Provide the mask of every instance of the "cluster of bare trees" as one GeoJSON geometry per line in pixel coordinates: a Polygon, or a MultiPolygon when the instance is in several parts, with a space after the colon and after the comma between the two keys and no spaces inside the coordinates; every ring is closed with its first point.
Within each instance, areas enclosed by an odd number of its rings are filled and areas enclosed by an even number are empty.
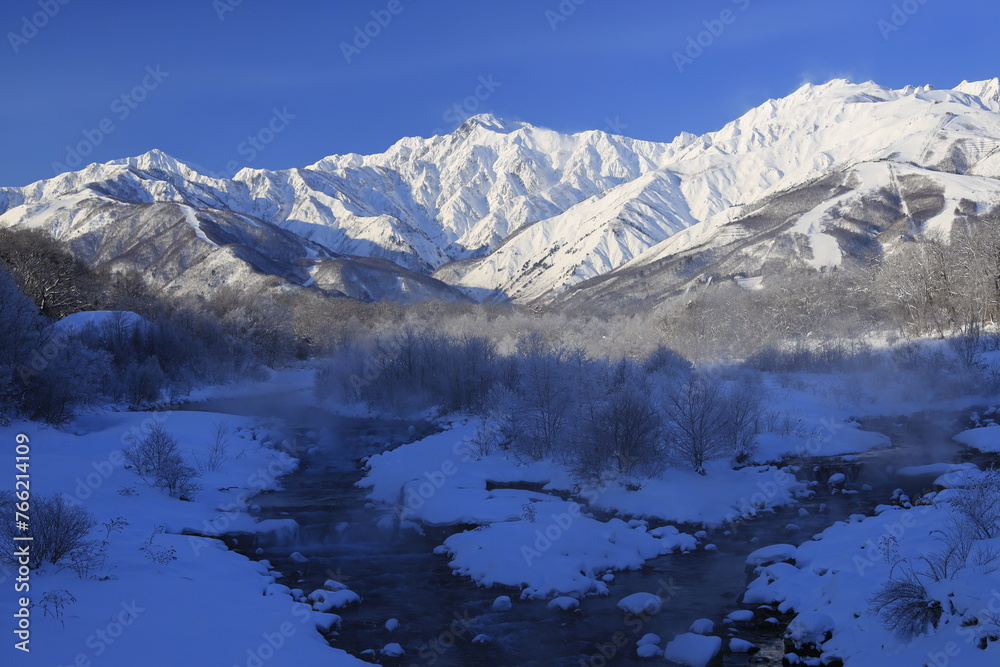
{"type": "Polygon", "coordinates": [[[0,230],[0,420],[16,415],[60,424],[83,404],[99,401],[144,405],[164,398],[166,392],[190,389],[194,384],[222,380],[255,369],[261,361],[270,362],[291,358],[296,348],[288,339],[273,340],[285,329],[272,323],[287,320],[287,312],[271,313],[271,321],[246,307],[251,298],[234,299],[223,292],[206,301],[168,299],[156,293],[137,273],[98,273],[77,262],[63,244],[36,230],[0,230]],[[98,324],[70,328],[55,323],[60,317],[85,310],[110,310],[115,313],[98,324]]]}
{"type": "Polygon", "coordinates": [[[361,401],[378,410],[394,414],[421,412],[435,407],[479,413],[487,425],[477,442],[480,452],[502,447],[527,459],[557,458],[565,461],[580,477],[623,476],[650,476],[673,461],[681,461],[704,475],[708,461],[724,457],[740,464],[752,458],[761,419],[760,388],[750,383],[727,380],[696,373],[689,362],[675,352],[661,347],[643,359],[596,359],[581,350],[547,342],[539,333],[524,336],[509,354],[500,354],[489,340],[479,337],[455,337],[411,330],[349,346],[334,355],[317,377],[317,395],[345,401],[361,401]]]}
{"type": "Polygon", "coordinates": [[[923,236],[902,244],[883,259],[875,275],[878,296],[889,322],[901,333],[931,333],[943,336],[972,322],[996,322],[1000,312],[1000,222],[980,220],[973,224],[955,224],[947,242],[923,236]]]}

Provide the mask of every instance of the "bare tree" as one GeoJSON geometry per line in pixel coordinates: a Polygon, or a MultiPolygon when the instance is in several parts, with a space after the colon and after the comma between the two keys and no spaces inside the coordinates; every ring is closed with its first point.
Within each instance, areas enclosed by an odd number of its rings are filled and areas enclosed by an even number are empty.
{"type": "Polygon", "coordinates": [[[92,272],[72,255],[68,248],[45,231],[34,229],[8,229],[0,229],[0,262],[5,263],[26,295],[37,304],[43,313],[57,318],[84,309],[90,304],[96,303],[99,291],[92,272]]]}
{"type": "Polygon", "coordinates": [[[662,471],[665,465],[662,443],[661,418],[651,398],[651,393],[642,381],[637,381],[613,389],[608,395],[585,409],[580,425],[581,429],[577,452],[578,472],[586,472],[590,476],[596,476],[610,466],[619,475],[645,474],[650,475],[662,471]]]}
{"type": "Polygon", "coordinates": [[[706,475],[705,465],[709,460],[730,454],[729,443],[726,438],[725,409],[725,398],[718,383],[697,374],[691,374],[668,390],[664,407],[667,420],[666,426],[669,445],[675,455],[690,465],[701,475],[706,475]]]}
{"type": "Polygon", "coordinates": [[[753,385],[749,378],[745,377],[738,380],[726,395],[724,410],[726,414],[725,425],[725,434],[736,464],[744,464],[752,459],[757,450],[757,437],[761,430],[763,415],[761,400],[761,387],[753,385]]]}

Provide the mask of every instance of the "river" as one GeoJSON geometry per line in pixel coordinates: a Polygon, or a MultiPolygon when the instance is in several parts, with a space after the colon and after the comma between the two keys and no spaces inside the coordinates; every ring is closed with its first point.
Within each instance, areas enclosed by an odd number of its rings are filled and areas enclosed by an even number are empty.
{"type": "MultiPolygon", "coordinates": [[[[657,633],[665,644],[700,618],[712,619],[720,636],[728,637],[721,620],[736,608],[750,576],[744,561],[750,552],[769,543],[800,543],[854,513],[870,514],[876,504],[887,502],[897,486],[915,496],[932,480],[894,475],[901,466],[969,459],[948,438],[962,428],[956,415],[935,414],[867,420],[864,427],[886,433],[894,441],[891,448],[863,454],[852,462],[818,457],[788,461],[800,467],[799,479],[816,482],[816,496],[723,531],[711,531],[708,538],[719,550],[667,555],[647,561],[642,570],[617,573],[610,596],[586,598],[577,613],[551,611],[540,601],[520,602],[514,589],[481,589],[467,578],[452,575],[447,557],[432,554],[433,549],[459,527],[427,528],[425,536],[378,526],[387,509],[372,506],[355,483],[363,477],[360,459],[431,433],[435,428],[428,423],[336,417],[316,407],[303,395],[287,393],[251,399],[226,399],[187,404],[178,409],[211,411],[237,415],[282,418],[288,429],[286,436],[309,451],[298,471],[282,478],[283,491],[261,494],[255,500],[257,518],[293,518],[302,526],[295,544],[261,545],[262,553],[247,550],[248,555],[266,559],[285,576],[279,582],[308,593],[334,578],[361,595],[364,603],[342,611],[343,627],[330,643],[359,656],[395,641],[407,649],[405,658],[380,661],[388,665],[575,665],[638,664],[634,643],[645,633],[657,633]],[[626,618],[615,605],[623,596],[640,591],[660,593],[666,602],[662,612],[642,622],[626,618]],[[831,495],[825,483],[828,475],[845,471],[857,493],[831,495]],[[498,595],[510,595],[515,602],[511,611],[493,612],[490,605],[498,595]],[[390,617],[400,621],[393,633],[383,627],[390,617]],[[480,633],[491,638],[485,644],[471,642],[480,633]],[[291,556],[296,551],[309,558],[305,563],[291,556]]],[[[754,663],[781,664],[780,628],[741,628],[737,635],[760,646],[754,663]]],[[[746,654],[724,654],[722,665],[746,665],[750,659],[746,654]]],[[[689,533],[699,528],[678,526],[689,533]]]]}

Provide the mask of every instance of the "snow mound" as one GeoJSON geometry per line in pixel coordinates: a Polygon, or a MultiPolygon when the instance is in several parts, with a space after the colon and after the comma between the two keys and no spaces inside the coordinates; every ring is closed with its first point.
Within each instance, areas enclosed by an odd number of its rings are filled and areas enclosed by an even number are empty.
{"type": "Polygon", "coordinates": [[[522,599],[543,599],[555,595],[579,596],[608,594],[607,584],[600,580],[601,574],[609,570],[632,570],[640,568],[645,561],[671,552],[677,537],[658,538],[642,530],[630,528],[620,518],[602,522],[582,515],[578,504],[559,501],[546,503],[550,508],[547,517],[536,522],[521,520],[492,524],[485,529],[458,533],[447,538],[438,551],[452,555],[450,565],[456,573],[469,576],[483,586],[500,585],[523,588],[522,599]]]}
{"type": "Polygon", "coordinates": [[[722,639],[714,636],[706,636],[690,633],[685,633],[679,635],[667,645],[664,651],[664,657],[673,662],[691,667],[706,667],[720,651],[722,646],[722,639]]]}
{"type": "Polygon", "coordinates": [[[512,607],[512,602],[510,596],[498,596],[492,604],[491,609],[498,612],[509,611],[512,607]]]}
{"type": "Polygon", "coordinates": [[[352,604],[360,603],[361,599],[359,595],[350,590],[330,591],[319,589],[314,591],[308,596],[308,600],[313,603],[313,610],[324,612],[332,609],[341,609],[352,604]]]}
{"type": "Polygon", "coordinates": [[[617,603],[617,607],[622,610],[636,615],[640,615],[644,614],[651,615],[659,613],[662,609],[663,602],[659,596],[651,593],[641,592],[629,595],[623,598],[617,603]]]}
{"type": "Polygon", "coordinates": [[[756,550],[747,556],[746,561],[747,565],[756,566],[767,565],[780,562],[795,561],[797,550],[795,546],[788,544],[773,544],[756,550]]]}
{"type": "Polygon", "coordinates": [[[749,610],[735,610],[727,615],[727,619],[737,623],[746,622],[752,622],[754,619],[754,613],[749,610]]]}
{"type": "Polygon", "coordinates": [[[547,604],[547,608],[562,611],[571,611],[580,608],[580,603],[578,599],[566,596],[561,596],[553,599],[547,604]]]}
{"type": "Polygon", "coordinates": [[[379,653],[383,656],[391,658],[401,657],[405,655],[405,652],[399,643],[389,643],[382,647],[379,653]]]}
{"type": "Polygon", "coordinates": [[[715,626],[714,622],[709,619],[704,618],[694,621],[692,624],[689,631],[692,633],[702,635],[708,635],[714,632],[715,626]]]}
{"type": "Polygon", "coordinates": [[[637,657],[644,659],[650,659],[658,657],[662,655],[662,652],[656,644],[645,644],[637,647],[637,657]]]}
{"type": "Polygon", "coordinates": [[[953,437],[954,441],[980,451],[995,453],[1000,452],[1000,427],[995,424],[991,424],[984,427],[971,429],[958,434],[953,437]]]}
{"type": "Polygon", "coordinates": [[[827,640],[836,627],[834,621],[829,615],[819,612],[801,612],[789,623],[787,636],[798,645],[809,643],[818,645],[827,640]]]}

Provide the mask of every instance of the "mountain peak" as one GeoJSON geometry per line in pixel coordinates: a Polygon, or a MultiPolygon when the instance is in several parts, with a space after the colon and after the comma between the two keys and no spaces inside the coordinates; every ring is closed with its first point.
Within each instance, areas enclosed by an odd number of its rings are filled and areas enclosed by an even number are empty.
{"type": "Polygon", "coordinates": [[[491,113],[482,113],[468,117],[456,131],[464,129],[467,131],[479,127],[494,132],[502,134],[507,134],[529,126],[522,122],[505,120],[491,113]]]}
{"type": "Polygon", "coordinates": [[[1000,78],[994,77],[995,78],[978,81],[963,81],[953,89],[956,91],[977,96],[985,102],[1000,102],[1000,78]]]}
{"type": "Polygon", "coordinates": [[[186,176],[193,171],[190,167],[161,150],[154,148],[141,155],[108,161],[108,165],[126,166],[143,170],[160,170],[186,176]]]}

